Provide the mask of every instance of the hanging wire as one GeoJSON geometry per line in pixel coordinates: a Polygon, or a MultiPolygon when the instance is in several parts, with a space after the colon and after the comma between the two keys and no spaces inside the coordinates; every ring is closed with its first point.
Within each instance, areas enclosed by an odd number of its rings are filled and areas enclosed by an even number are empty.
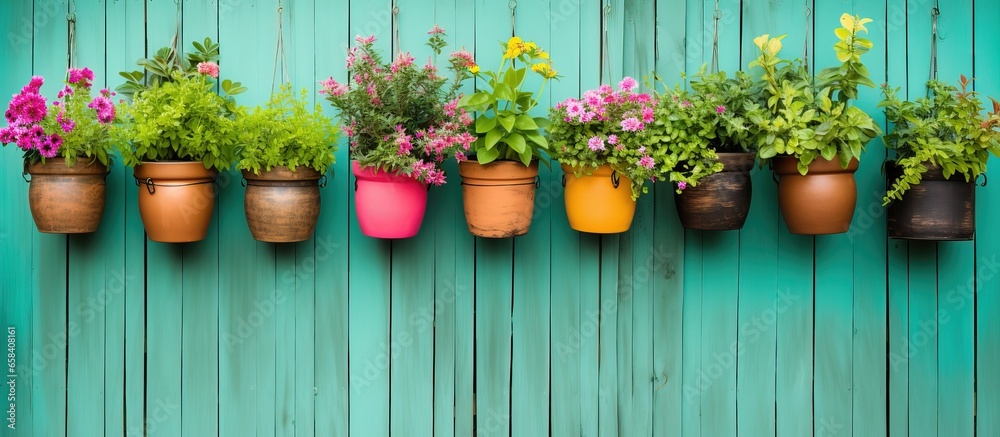
{"type": "Polygon", "coordinates": [[[516,23],[516,16],[517,0],[509,0],[508,5],[509,10],[510,8],[511,14],[511,35],[512,37],[516,35],[515,27],[516,23]]]}
{"type": "Polygon", "coordinates": [[[711,72],[716,74],[719,70],[719,66],[718,62],[719,54],[719,23],[722,16],[722,12],[719,7],[719,0],[715,0],[715,4],[713,38],[713,43],[711,67],[711,72]]]}
{"type": "Polygon", "coordinates": [[[808,73],[810,70],[809,53],[810,43],[810,35],[812,30],[811,25],[812,8],[808,5],[810,0],[806,0],[807,5],[805,9],[805,33],[803,55],[803,65],[808,73]]]}
{"type": "Polygon", "coordinates": [[[278,76],[279,64],[280,63],[281,70],[284,76],[285,82],[290,82],[290,80],[287,63],[286,53],[283,42],[283,19],[282,21],[283,7],[282,0],[278,0],[278,5],[277,13],[278,21],[278,34],[275,55],[275,60],[272,78],[271,94],[274,95],[276,80],[278,76]]]}
{"type": "Polygon", "coordinates": [[[931,38],[932,38],[930,49],[931,49],[930,58],[930,65],[929,80],[936,80],[938,76],[937,42],[938,38],[938,19],[940,15],[940,10],[938,6],[935,6],[932,10],[931,38]]]}
{"type": "Polygon", "coordinates": [[[69,0],[67,17],[68,27],[68,39],[67,62],[67,68],[73,68],[76,66],[77,58],[76,29],[76,5],[75,0],[69,0]]]}
{"type": "Polygon", "coordinates": [[[392,0],[392,22],[393,44],[393,57],[400,52],[399,27],[399,14],[400,10],[397,4],[397,0],[392,0]]]}
{"type": "Polygon", "coordinates": [[[610,70],[609,39],[608,35],[609,19],[612,9],[610,3],[608,3],[603,7],[602,25],[601,23],[602,33],[602,59],[600,71],[600,82],[603,83],[606,78],[610,75],[610,70]]]}

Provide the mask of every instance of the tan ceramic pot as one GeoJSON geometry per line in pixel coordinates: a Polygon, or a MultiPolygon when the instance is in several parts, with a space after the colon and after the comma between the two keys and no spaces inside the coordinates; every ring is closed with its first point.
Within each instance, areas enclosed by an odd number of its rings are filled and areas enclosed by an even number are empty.
{"type": "Polygon", "coordinates": [[[85,157],[80,157],[73,166],[67,166],[64,158],[47,158],[44,165],[39,162],[28,166],[26,170],[31,176],[29,188],[29,205],[32,216],[38,230],[43,233],[75,234],[95,232],[98,228],[104,211],[106,199],[106,181],[107,167],[99,162],[85,157]]]}
{"type": "Polygon", "coordinates": [[[848,231],[852,220],[857,198],[857,187],[854,175],[860,163],[853,158],[846,169],[840,167],[839,159],[829,160],[818,157],[809,165],[808,173],[804,176],[797,171],[798,158],[793,157],[776,157],[773,162],[775,173],[778,177],[778,200],[780,209],[790,233],[813,235],[843,233],[848,231]]]}
{"type": "Polygon", "coordinates": [[[242,172],[246,181],[245,212],[248,225],[252,235],[258,241],[278,243],[303,241],[309,239],[314,233],[320,210],[320,195],[318,182],[323,175],[311,168],[300,166],[293,171],[287,168],[278,166],[258,175],[246,170],[242,172]]]}
{"type": "Polygon", "coordinates": [[[145,162],[134,169],[134,177],[139,185],[138,196],[138,203],[140,215],[149,239],[156,242],[179,243],[200,241],[205,238],[213,215],[215,202],[214,179],[216,172],[205,168],[201,162],[145,162]]]}
{"type": "Polygon", "coordinates": [[[464,161],[459,164],[459,169],[462,180],[462,189],[465,215],[470,232],[476,236],[490,238],[505,238],[527,234],[532,220],[539,162],[535,161],[529,166],[524,166],[522,162],[503,160],[482,165],[474,161],[464,161]]]}

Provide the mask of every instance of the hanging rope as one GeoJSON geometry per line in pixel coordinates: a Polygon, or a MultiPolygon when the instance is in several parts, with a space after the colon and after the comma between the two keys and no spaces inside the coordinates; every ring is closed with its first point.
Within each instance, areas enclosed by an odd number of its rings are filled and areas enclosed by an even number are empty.
{"type": "Polygon", "coordinates": [[[803,57],[803,64],[807,72],[811,71],[810,70],[809,55],[809,51],[810,43],[809,45],[811,30],[812,32],[811,23],[811,15],[812,11],[810,6],[808,6],[809,0],[806,0],[807,5],[805,9],[805,36],[804,40],[803,57]]]}
{"type": "Polygon", "coordinates": [[[715,0],[713,41],[711,68],[711,73],[717,73],[719,70],[718,60],[719,56],[719,22],[722,16],[722,12],[719,7],[719,0],[715,0]]]}
{"type": "Polygon", "coordinates": [[[73,68],[76,66],[77,58],[76,35],[76,7],[75,0],[69,0],[69,11],[67,15],[68,27],[68,40],[67,63],[67,68],[73,68]]]}
{"type": "Polygon", "coordinates": [[[516,35],[515,29],[516,21],[516,16],[517,0],[510,0],[508,3],[508,7],[511,12],[511,35],[512,37],[516,35]]]}
{"type": "Polygon", "coordinates": [[[393,44],[393,58],[400,52],[399,29],[399,13],[400,11],[398,6],[396,0],[392,0],[392,22],[393,44]]]}
{"type": "Polygon", "coordinates": [[[938,19],[940,15],[940,10],[938,6],[935,6],[932,10],[931,14],[932,14],[931,44],[929,80],[937,80],[938,76],[937,43],[938,37],[938,19]]]}
{"type": "Polygon", "coordinates": [[[274,95],[276,80],[278,76],[279,64],[286,82],[290,82],[290,79],[287,64],[286,54],[283,42],[283,22],[282,18],[283,10],[282,0],[279,0],[277,12],[278,22],[278,34],[275,55],[275,60],[272,78],[271,94],[274,95]]]}
{"type": "Polygon", "coordinates": [[[600,73],[600,82],[603,83],[606,78],[610,75],[610,63],[609,46],[608,31],[610,14],[612,9],[610,3],[608,3],[603,7],[602,30],[602,59],[600,73]]]}

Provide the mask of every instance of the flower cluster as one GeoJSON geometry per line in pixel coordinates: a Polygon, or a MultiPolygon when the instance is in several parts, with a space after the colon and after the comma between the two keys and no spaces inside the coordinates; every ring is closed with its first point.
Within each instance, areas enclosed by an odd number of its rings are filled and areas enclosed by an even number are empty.
{"type": "Polygon", "coordinates": [[[561,163],[573,168],[577,174],[586,173],[601,165],[607,164],[631,180],[634,198],[649,190],[643,186],[646,180],[663,180],[673,166],[662,161],[662,150],[648,145],[648,126],[655,122],[654,109],[657,103],[649,94],[634,92],[639,85],[635,79],[627,77],[619,82],[617,90],[606,84],[592,90],[586,91],[580,99],[571,98],[557,104],[550,113],[550,123],[548,130],[550,141],[550,154],[561,163]]]}
{"type": "Polygon", "coordinates": [[[24,159],[31,163],[58,156],[61,152],[71,166],[78,156],[97,158],[104,164],[108,163],[107,151],[110,146],[109,133],[110,125],[115,118],[115,108],[110,98],[114,94],[105,88],[98,96],[91,99],[90,90],[95,76],[89,68],[74,69],[68,71],[64,88],[58,92],[57,98],[49,109],[45,96],[40,95],[44,80],[41,76],[34,76],[19,93],[13,96],[5,115],[8,126],[0,129],[0,143],[17,145],[24,153],[24,159]]]}
{"type": "MultiPolygon", "coordinates": [[[[423,182],[436,185],[445,184],[445,175],[440,164],[453,153],[458,159],[465,159],[464,153],[475,139],[467,132],[474,119],[464,110],[457,108],[458,90],[463,75],[457,75],[450,85],[445,78],[439,77],[432,58],[424,66],[418,66],[410,52],[402,52],[390,63],[383,62],[381,55],[374,47],[376,40],[374,36],[364,37],[358,36],[355,40],[357,45],[349,50],[346,61],[349,79],[345,84],[331,78],[320,82],[320,92],[340,112],[344,133],[348,136],[351,156],[363,167],[375,167],[391,172],[408,174],[423,182]]],[[[445,45],[444,30],[436,26],[429,31],[429,45],[437,56],[445,45]]]]}
{"type": "Polygon", "coordinates": [[[198,73],[202,74],[207,75],[213,78],[218,79],[220,72],[218,64],[214,62],[202,62],[197,64],[197,69],[198,73]]]}

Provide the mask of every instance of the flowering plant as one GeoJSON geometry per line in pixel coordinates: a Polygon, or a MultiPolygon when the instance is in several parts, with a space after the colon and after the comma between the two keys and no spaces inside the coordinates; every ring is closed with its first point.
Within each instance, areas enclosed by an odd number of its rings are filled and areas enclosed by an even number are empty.
{"type": "Polygon", "coordinates": [[[464,159],[463,150],[468,150],[475,137],[466,131],[473,118],[457,105],[461,77],[457,72],[452,82],[438,75],[434,60],[445,45],[444,30],[435,25],[428,33],[430,37],[427,43],[435,53],[422,68],[415,65],[413,56],[408,52],[402,52],[390,63],[385,63],[378,51],[373,48],[375,36],[355,38],[357,45],[349,50],[346,62],[350,81],[344,85],[331,78],[321,82],[321,93],[340,113],[343,129],[349,138],[350,154],[362,168],[372,167],[389,172],[411,175],[420,181],[436,185],[445,184],[445,174],[440,165],[447,156],[454,153],[458,160],[464,159]]]}
{"type": "Polygon", "coordinates": [[[283,84],[278,93],[275,93],[264,107],[258,107],[248,113],[242,123],[240,146],[235,150],[239,158],[237,168],[259,174],[262,169],[268,171],[277,166],[283,166],[293,170],[298,166],[306,166],[323,174],[335,160],[334,153],[336,149],[337,129],[330,119],[323,115],[321,108],[318,104],[310,111],[307,102],[307,92],[304,88],[297,99],[289,84],[283,84]]]}
{"type": "Polygon", "coordinates": [[[754,42],[760,51],[760,56],[749,65],[764,69],[762,93],[759,98],[760,104],[766,110],[765,114],[750,117],[755,129],[755,141],[759,149],[759,157],[764,161],[781,154],[798,158],[798,171],[805,176],[811,162],[819,156],[829,160],[839,157],[840,165],[846,169],[852,159],[859,159],[866,144],[880,133],[880,129],[871,117],[858,107],[850,105],[851,99],[858,99],[858,85],[875,87],[859,57],[871,50],[872,42],[857,35],[862,31],[867,32],[865,25],[873,20],[845,14],[840,19],[842,26],[834,31],[839,41],[833,46],[841,65],[822,70],[814,78],[799,59],[792,61],[783,60],[778,57],[783,36],[771,38],[766,34],[755,38],[754,42]]]}
{"type": "Polygon", "coordinates": [[[122,73],[123,78],[131,76],[134,81],[123,86],[134,93],[131,104],[123,103],[119,106],[125,122],[114,131],[126,165],[134,166],[146,161],[169,161],[182,160],[201,161],[205,167],[220,170],[228,168],[234,162],[234,150],[238,142],[239,122],[245,111],[236,104],[232,96],[246,90],[240,83],[227,80],[221,83],[222,94],[215,92],[219,73],[218,64],[214,62],[218,57],[218,46],[206,38],[206,45],[194,43],[199,55],[188,55],[189,60],[206,59],[196,64],[180,61],[170,48],[161,49],[154,60],[139,60],[150,76],[148,86],[137,85],[145,73],[122,73]]]}
{"type": "Polygon", "coordinates": [[[895,180],[883,200],[886,205],[894,199],[902,199],[903,193],[913,185],[920,183],[927,164],[941,167],[942,175],[948,178],[957,173],[963,175],[967,182],[985,172],[990,153],[1000,157],[1000,102],[992,99],[992,112],[983,114],[983,106],[975,91],[967,91],[969,79],[962,74],[958,87],[933,80],[927,83],[931,96],[919,98],[915,101],[903,101],[896,97],[897,89],[890,88],[886,83],[882,88],[886,98],[878,106],[883,107],[888,121],[894,124],[892,131],[883,137],[888,148],[896,151],[896,162],[903,174],[895,180]]]}
{"type": "Polygon", "coordinates": [[[552,68],[548,53],[541,49],[533,42],[525,42],[515,35],[505,43],[501,43],[503,54],[501,65],[497,71],[480,71],[471,54],[463,50],[451,54],[453,67],[464,74],[463,78],[471,76],[484,80],[488,88],[465,97],[459,103],[459,107],[481,113],[476,120],[475,130],[479,137],[475,143],[474,150],[479,163],[484,164],[500,159],[519,159],[524,165],[529,165],[532,159],[539,158],[539,150],[547,148],[547,140],[539,131],[549,123],[545,117],[532,117],[527,113],[537,105],[547,83],[551,79],[558,79],[557,72],[552,68]],[[528,68],[543,78],[541,87],[537,93],[523,92],[522,88],[528,68]],[[517,60],[525,66],[520,68],[515,67],[517,60]]]}
{"type": "Polygon", "coordinates": [[[61,154],[68,165],[73,165],[78,157],[95,159],[108,166],[111,161],[108,152],[113,146],[110,133],[111,125],[117,115],[111,98],[115,93],[103,88],[97,96],[92,97],[90,93],[94,76],[89,68],[78,69],[69,69],[64,87],[58,94],[50,109],[46,105],[46,98],[39,93],[45,79],[36,75],[18,94],[14,95],[5,114],[8,126],[0,129],[0,144],[15,144],[23,151],[26,163],[44,162],[45,158],[53,158],[61,154]]]}
{"type": "Polygon", "coordinates": [[[550,124],[547,129],[550,143],[549,153],[561,163],[573,168],[576,175],[588,174],[601,165],[608,164],[617,172],[626,176],[632,181],[632,198],[637,198],[642,193],[649,192],[644,182],[648,180],[665,180],[673,169],[673,163],[665,162],[666,152],[664,147],[650,147],[647,126],[654,122],[654,108],[656,103],[650,95],[634,93],[637,83],[632,77],[626,77],[620,83],[617,91],[608,85],[601,85],[598,89],[585,92],[581,100],[571,98],[559,103],[549,113],[550,124]]]}

